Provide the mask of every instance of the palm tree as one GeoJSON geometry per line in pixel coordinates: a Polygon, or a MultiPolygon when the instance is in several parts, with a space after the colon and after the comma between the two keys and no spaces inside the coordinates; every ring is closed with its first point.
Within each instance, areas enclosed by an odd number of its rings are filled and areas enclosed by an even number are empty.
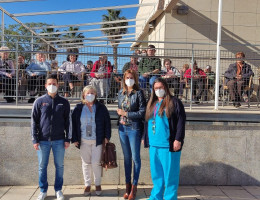
{"type": "MultiPolygon", "coordinates": [[[[47,59],[51,60],[55,60],[55,59],[57,55],[55,52],[58,52],[57,51],[57,49],[52,46],[46,44],[42,44],[44,45],[41,45],[40,50],[48,52],[54,52],[54,53],[52,53],[48,54],[47,59]]],[[[49,38],[44,39],[48,41],[56,40],[62,35],[58,34],[51,34],[54,32],[59,32],[59,30],[54,30],[54,28],[46,28],[42,30],[41,33],[49,33],[48,37],[51,37],[49,38]]],[[[56,44],[58,44],[57,42],[56,44]]]]}
{"type": "MultiPolygon", "coordinates": [[[[110,42],[113,48],[114,65],[116,69],[117,67],[117,48],[119,44],[120,41],[119,41],[115,39],[120,39],[122,38],[122,34],[126,34],[127,32],[127,28],[114,28],[116,29],[102,30],[102,31],[106,36],[107,34],[108,39],[112,39],[111,40],[110,42]],[[112,36],[112,35],[116,35],[117,36],[112,36]],[[113,37],[110,37],[111,36],[113,37]]],[[[108,9],[108,14],[106,15],[102,15],[102,21],[105,23],[101,25],[101,28],[105,28],[118,27],[128,26],[128,22],[122,22],[110,23],[106,23],[106,22],[122,20],[126,20],[126,18],[124,17],[120,17],[121,11],[122,10],[108,9]]]]}
{"type": "MultiPolygon", "coordinates": [[[[67,33],[64,35],[63,36],[64,39],[77,39],[75,40],[67,41],[64,43],[78,43],[77,46],[82,45],[83,45],[84,40],[82,40],[86,37],[82,34],[84,33],[75,32],[71,32],[73,33],[67,33]]],[[[79,27],[69,27],[67,31],[78,31],[79,29],[79,27]]],[[[67,52],[71,52],[72,50],[70,49],[73,49],[73,52],[79,52],[77,48],[73,48],[73,46],[69,49],[67,49],[67,52]]],[[[66,45],[60,45],[63,47],[69,47],[66,45]]]]}

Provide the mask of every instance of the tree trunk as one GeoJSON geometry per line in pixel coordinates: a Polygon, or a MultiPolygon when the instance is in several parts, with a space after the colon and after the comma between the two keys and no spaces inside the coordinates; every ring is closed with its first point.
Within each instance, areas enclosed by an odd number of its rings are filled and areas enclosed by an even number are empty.
{"type": "Polygon", "coordinates": [[[114,69],[117,69],[117,51],[118,43],[117,45],[113,45],[113,53],[114,65],[114,69]]]}

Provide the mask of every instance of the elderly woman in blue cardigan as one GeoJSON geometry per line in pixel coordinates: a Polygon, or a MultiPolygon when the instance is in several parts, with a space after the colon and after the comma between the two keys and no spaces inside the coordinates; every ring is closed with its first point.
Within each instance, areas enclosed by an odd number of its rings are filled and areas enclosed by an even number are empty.
{"type": "Polygon", "coordinates": [[[106,144],[110,140],[111,134],[111,125],[109,113],[106,106],[97,101],[97,93],[95,87],[88,85],[83,90],[82,97],[82,101],[79,105],[78,103],[72,113],[72,137],[71,141],[76,147],[80,149],[80,153],[82,161],[82,165],[83,173],[85,184],[84,195],[88,196],[91,191],[91,176],[93,171],[94,178],[94,182],[96,187],[96,193],[98,196],[101,195],[101,177],[102,171],[101,164],[102,144],[104,140],[106,144]]]}
{"type": "Polygon", "coordinates": [[[184,142],[186,114],[185,113],[184,107],[180,100],[170,94],[168,86],[165,80],[161,78],[157,78],[154,83],[151,96],[146,109],[146,121],[144,133],[144,141],[145,147],[149,147],[151,175],[154,187],[151,192],[150,200],[177,200],[177,193],[179,182],[180,163],[181,151],[184,142]]]}

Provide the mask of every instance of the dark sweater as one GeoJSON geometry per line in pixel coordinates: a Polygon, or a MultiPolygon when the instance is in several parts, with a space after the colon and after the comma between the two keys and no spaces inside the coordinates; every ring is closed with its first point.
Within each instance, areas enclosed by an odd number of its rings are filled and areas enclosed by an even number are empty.
{"type": "MultiPolygon", "coordinates": [[[[96,130],[96,146],[101,145],[104,139],[106,138],[110,141],[111,133],[111,125],[110,116],[106,106],[97,101],[95,102],[96,110],[95,116],[96,130]]],[[[81,104],[77,104],[73,111],[72,116],[72,137],[71,141],[72,143],[77,142],[79,143],[78,148],[80,148],[81,140],[81,123],[80,119],[82,111],[84,104],[80,103],[81,104]]]]}

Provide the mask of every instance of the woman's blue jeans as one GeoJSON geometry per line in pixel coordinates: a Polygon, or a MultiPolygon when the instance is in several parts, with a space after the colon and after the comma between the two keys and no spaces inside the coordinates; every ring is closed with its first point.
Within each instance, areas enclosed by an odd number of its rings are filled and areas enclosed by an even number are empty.
{"type": "Polygon", "coordinates": [[[122,148],[124,157],[125,175],[125,179],[126,183],[131,183],[132,162],[133,159],[134,164],[133,181],[132,185],[137,185],[138,183],[139,176],[141,167],[140,150],[141,140],[141,134],[140,130],[137,130],[133,129],[131,125],[129,126],[125,126],[120,124],[119,127],[119,131],[120,141],[122,148]]]}
{"type": "Polygon", "coordinates": [[[62,189],[63,182],[64,164],[64,157],[65,151],[64,144],[64,140],[57,140],[53,141],[40,141],[39,150],[37,151],[39,166],[39,185],[41,192],[47,192],[48,188],[47,174],[47,170],[49,159],[50,151],[52,148],[53,154],[55,167],[56,169],[55,182],[54,187],[55,191],[58,191],[62,189]]]}

